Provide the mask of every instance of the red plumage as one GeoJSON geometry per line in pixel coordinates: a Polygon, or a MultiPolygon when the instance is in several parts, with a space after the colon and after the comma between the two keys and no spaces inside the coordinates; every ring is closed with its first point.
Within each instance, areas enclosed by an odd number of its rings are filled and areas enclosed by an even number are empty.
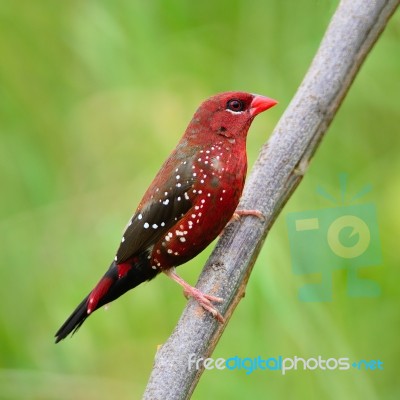
{"type": "Polygon", "coordinates": [[[255,116],[275,105],[276,101],[262,96],[241,92],[225,92],[212,97],[201,104],[177,146],[163,165],[148,189],[124,232],[120,246],[109,269],[90,294],[82,301],[56,334],[56,342],[75,332],[90,314],[101,306],[110,302],[141,283],[154,277],[162,271],[183,286],[186,294],[195,298],[203,308],[209,311],[222,322],[222,317],[212,305],[212,301],[223,301],[216,297],[205,295],[182,280],[174,271],[173,267],[183,264],[197,255],[217,237],[232,217],[238,204],[243,188],[247,169],[246,140],[248,130],[255,116]]]}

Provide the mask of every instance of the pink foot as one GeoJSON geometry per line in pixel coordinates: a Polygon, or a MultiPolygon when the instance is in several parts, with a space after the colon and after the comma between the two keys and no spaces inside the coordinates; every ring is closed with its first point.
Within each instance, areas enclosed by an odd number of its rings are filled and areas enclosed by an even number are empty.
{"type": "Polygon", "coordinates": [[[241,216],[246,216],[250,215],[251,216],[255,216],[263,220],[265,219],[265,216],[258,210],[250,209],[252,210],[236,210],[232,216],[231,220],[232,221],[230,222],[239,220],[241,216]]]}
{"type": "Polygon", "coordinates": [[[198,289],[190,285],[175,273],[173,268],[168,270],[164,271],[165,274],[183,287],[185,297],[191,297],[196,300],[199,305],[204,309],[212,314],[219,322],[224,323],[225,321],[224,319],[217,309],[213,306],[211,302],[224,302],[221,298],[205,294],[198,289]]]}

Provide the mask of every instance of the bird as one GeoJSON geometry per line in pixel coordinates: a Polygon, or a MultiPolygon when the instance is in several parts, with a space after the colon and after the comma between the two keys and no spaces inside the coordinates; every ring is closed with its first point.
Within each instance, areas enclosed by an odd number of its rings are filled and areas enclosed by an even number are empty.
{"type": "Polygon", "coordinates": [[[55,334],[56,343],[76,332],[87,318],[96,310],[106,305],[145,281],[149,281],[162,272],[183,287],[185,296],[194,298],[203,309],[209,312],[221,323],[225,320],[212,303],[220,303],[222,299],[202,292],[183,280],[176,272],[175,267],[185,263],[193,258],[206,248],[223,230],[232,218],[237,218],[241,215],[261,215],[255,210],[236,210],[243,190],[247,169],[246,139],[251,123],[257,115],[276,105],[278,101],[265,96],[238,91],[218,93],[204,101],[198,108],[178,144],[164,163],[145,193],[134,214],[128,222],[115,256],[109,268],[91,292],[85,297],[55,334]]]}

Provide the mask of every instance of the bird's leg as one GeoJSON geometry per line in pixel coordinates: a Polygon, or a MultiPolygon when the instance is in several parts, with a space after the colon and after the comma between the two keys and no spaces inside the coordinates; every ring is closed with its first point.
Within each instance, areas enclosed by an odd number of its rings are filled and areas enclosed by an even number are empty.
{"type": "Polygon", "coordinates": [[[232,216],[230,222],[236,221],[240,219],[241,216],[252,215],[250,216],[255,216],[263,220],[265,219],[265,217],[260,210],[250,209],[248,210],[236,210],[232,216]]]}
{"type": "Polygon", "coordinates": [[[205,294],[198,289],[193,287],[180,277],[176,273],[174,268],[172,268],[167,270],[163,271],[168,277],[172,279],[176,282],[183,287],[185,297],[191,297],[196,300],[198,304],[213,315],[219,322],[224,323],[225,321],[221,314],[220,314],[216,308],[214,308],[211,302],[224,302],[221,298],[205,294]]]}
{"type": "MultiPolygon", "coordinates": [[[[231,218],[228,222],[226,226],[227,226],[233,222],[240,220],[241,216],[245,216],[247,215],[254,216],[261,219],[261,220],[265,220],[265,217],[260,210],[250,209],[248,210],[236,210],[233,214],[231,218]]],[[[222,232],[221,230],[220,236],[224,233],[225,228],[222,232]]]]}

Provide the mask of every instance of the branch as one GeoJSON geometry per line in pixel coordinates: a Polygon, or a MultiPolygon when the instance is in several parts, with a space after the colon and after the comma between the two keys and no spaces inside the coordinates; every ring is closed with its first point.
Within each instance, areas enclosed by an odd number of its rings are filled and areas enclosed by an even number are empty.
{"type": "MultiPolygon", "coordinates": [[[[318,51],[299,89],[275,129],[268,143],[264,145],[249,177],[239,208],[260,210],[266,218],[265,222],[253,217],[246,217],[228,226],[209,259],[199,279],[197,287],[204,292],[223,298],[224,302],[217,306],[227,322],[244,294],[249,276],[267,234],[282,208],[299,183],[312,157],[366,57],[399,4],[399,0],[342,0],[333,17],[318,51]]],[[[209,357],[221,336],[226,325],[221,325],[210,314],[206,313],[193,301],[189,301],[172,335],[157,353],[154,367],[144,395],[144,400],[169,399],[189,399],[204,370],[189,369],[189,355],[195,360],[209,357]]]]}

